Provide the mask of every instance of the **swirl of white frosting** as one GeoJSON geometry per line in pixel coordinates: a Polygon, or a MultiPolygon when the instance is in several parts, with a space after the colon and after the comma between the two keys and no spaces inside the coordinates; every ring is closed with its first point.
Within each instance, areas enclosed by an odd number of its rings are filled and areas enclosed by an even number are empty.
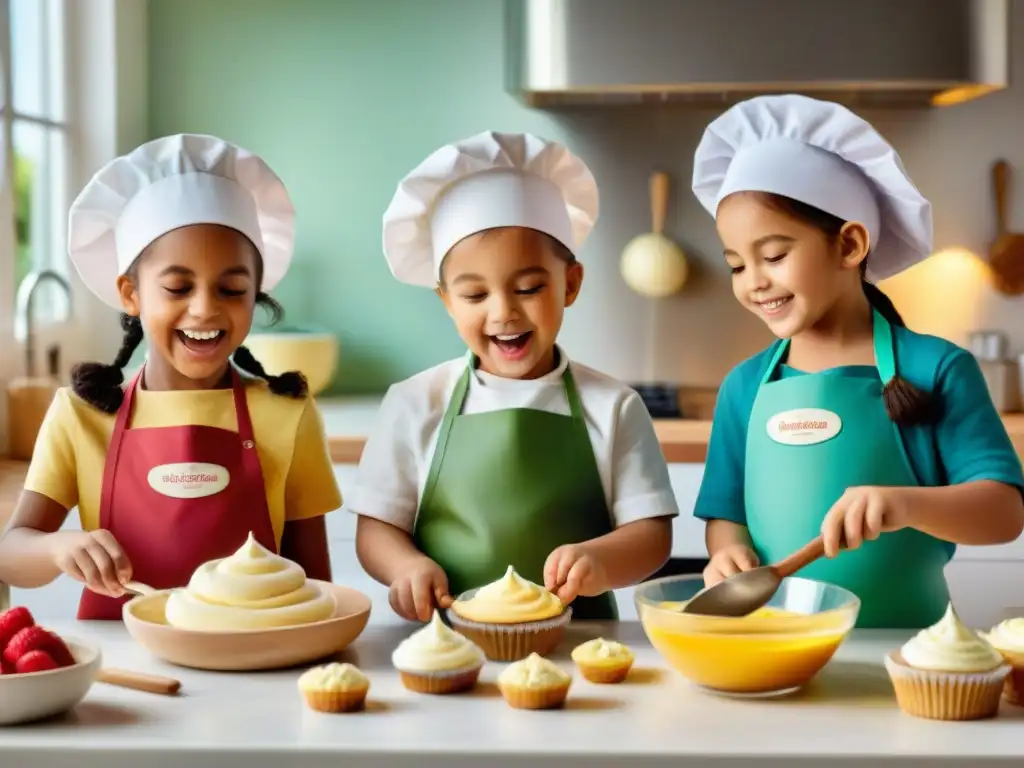
{"type": "Polygon", "coordinates": [[[917,669],[950,672],[976,672],[992,670],[1003,663],[1001,655],[990,643],[961,622],[950,604],[944,616],[938,623],[921,631],[902,646],[900,653],[907,664],[917,669]]]}
{"type": "Polygon", "coordinates": [[[1017,617],[1005,620],[994,627],[987,635],[983,635],[996,649],[1011,653],[1024,654],[1024,618],[1017,617]]]}
{"type": "Polygon", "coordinates": [[[460,617],[469,621],[506,624],[544,620],[563,614],[564,607],[556,595],[539,585],[519,576],[511,565],[503,577],[476,590],[472,596],[465,600],[455,600],[451,609],[460,617]]]}
{"type": "Polygon", "coordinates": [[[330,618],[336,609],[333,597],[318,586],[309,583],[301,566],[262,547],[251,533],[245,542],[233,555],[204,563],[195,571],[186,588],[173,591],[168,598],[165,613],[168,623],[179,628],[208,631],[217,630],[261,629],[300,625],[330,618]]]}
{"type": "Polygon", "coordinates": [[[571,680],[571,676],[556,664],[533,652],[527,657],[511,664],[502,671],[497,679],[499,683],[529,688],[542,688],[562,684],[571,680]]]}
{"type": "Polygon", "coordinates": [[[464,670],[483,665],[485,658],[483,651],[474,643],[463,635],[446,626],[442,621],[439,613],[435,611],[431,621],[426,625],[401,642],[392,655],[392,662],[397,669],[407,672],[435,672],[464,670]]]}

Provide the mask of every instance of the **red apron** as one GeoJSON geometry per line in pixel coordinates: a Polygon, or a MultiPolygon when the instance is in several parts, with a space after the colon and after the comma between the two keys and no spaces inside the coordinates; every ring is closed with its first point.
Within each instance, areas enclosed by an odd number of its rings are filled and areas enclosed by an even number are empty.
{"type": "MultiPolygon", "coordinates": [[[[231,370],[238,432],[198,425],[129,429],[132,406],[142,370],[132,379],[116,417],[104,467],[99,526],[111,532],[133,564],[133,578],[160,590],[185,586],[196,568],[205,562],[230,555],[242,545],[250,532],[266,549],[277,551],[260,464],[255,446],[244,386],[236,370],[231,370]]],[[[85,589],[80,602],[77,619],[121,620],[123,605],[131,596],[113,599],[85,589]]]]}

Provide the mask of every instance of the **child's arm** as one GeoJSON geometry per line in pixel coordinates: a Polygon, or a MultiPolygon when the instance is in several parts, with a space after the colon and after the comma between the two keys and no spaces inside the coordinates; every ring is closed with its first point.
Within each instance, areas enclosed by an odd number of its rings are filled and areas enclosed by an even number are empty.
{"type": "Polygon", "coordinates": [[[131,578],[132,569],[127,557],[112,535],[106,531],[60,531],[69,510],[78,503],[77,467],[71,433],[77,426],[67,391],[61,390],[56,395],[41,426],[25,481],[25,488],[0,540],[0,582],[22,588],[33,588],[49,584],[63,572],[88,585],[94,592],[116,596],[123,594],[122,584],[131,578]]]}
{"type": "Polygon", "coordinates": [[[944,361],[937,378],[937,392],[941,415],[935,429],[935,449],[948,484],[936,487],[860,487],[848,489],[828,513],[822,527],[828,556],[837,553],[840,534],[851,548],[888,531],[910,527],[951,543],[976,546],[1001,544],[1015,540],[1024,528],[1024,478],[1019,457],[992,402],[977,360],[967,352],[959,348],[944,361]]]}
{"type": "Polygon", "coordinates": [[[293,456],[287,477],[285,495],[285,521],[281,544],[281,555],[301,565],[309,578],[328,581],[332,578],[330,557],[324,516],[342,506],[342,499],[334,473],[321,416],[315,402],[308,398],[297,428],[293,456]]]}
{"type": "Polygon", "coordinates": [[[563,602],[571,602],[577,595],[592,596],[638,583],[659,569],[670,557],[672,545],[672,522],[679,512],[663,453],[646,406],[637,394],[631,393],[622,404],[616,420],[612,457],[611,484],[613,495],[610,509],[615,530],[591,540],[559,547],[550,554],[545,564],[544,579],[546,588],[556,592],[563,602]]]}

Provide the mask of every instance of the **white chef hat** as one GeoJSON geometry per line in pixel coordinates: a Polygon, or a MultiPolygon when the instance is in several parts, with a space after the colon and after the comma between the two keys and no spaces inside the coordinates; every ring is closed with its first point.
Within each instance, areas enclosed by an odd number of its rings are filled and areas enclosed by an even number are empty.
{"type": "Polygon", "coordinates": [[[838,104],[792,94],[756,97],[733,106],[709,125],[695,153],[692,189],[706,210],[715,216],[720,202],[729,194],[740,191],[757,191],[777,194],[800,201],[848,221],[858,221],[868,229],[871,246],[866,276],[872,283],[887,278],[928,257],[932,250],[933,227],[931,206],[909,178],[896,151],[869,123],[838,104]]]}
{"type": "Polygon", "coordinates": [[[383,248],[391,273],[402,282],[431,288],[437,286],[441,262],[449,250],[465,237],[494,227],[515,226],[535,229],[554,237],[574,253],[593,229],[598,215],[598,191],[593,175],[585,163],[560,144],[528,134],[515,134],[487,131],[438,149],[403,179],[383,217],[383,248]]]}
{"type": "Polygon", "coordinates": [[[116,280],[153,241],[173,230],[192,224],[218,224],[235,229],[250,239],[262,257],[262,290],[269,291],[283,278],[290,264],[294,245],[295,213],[288,192],[280,179],[260,157],[218,138],[204,135],[179,134],[150,141],[127,155],[115,159],[99,170],[78,196],[69,211],[68,254],[86,286],[109,306],[121,309],[116,280]]]}

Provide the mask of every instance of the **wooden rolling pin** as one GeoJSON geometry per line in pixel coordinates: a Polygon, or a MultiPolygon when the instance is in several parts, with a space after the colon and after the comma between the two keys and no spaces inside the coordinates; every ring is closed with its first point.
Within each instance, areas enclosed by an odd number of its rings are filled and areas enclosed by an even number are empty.
{"type": "Polygon", "coordinates": [[[101,669],[97,679],[101,682],[120,687],[165,695],[175,695],[179,692],[181,685],[180,681],[172,678],[135,672],[116,668],[105,668],[101,669]]]}

